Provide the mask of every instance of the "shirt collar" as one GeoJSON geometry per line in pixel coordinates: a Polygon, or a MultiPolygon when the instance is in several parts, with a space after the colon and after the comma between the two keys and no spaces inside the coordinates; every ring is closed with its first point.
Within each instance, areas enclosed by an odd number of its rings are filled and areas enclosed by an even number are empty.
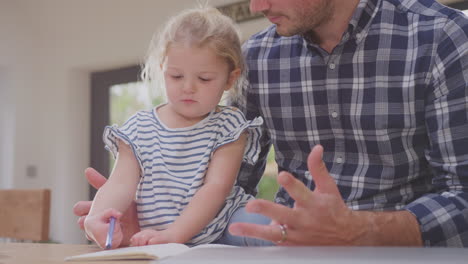
{"type": "Polygon", "coordinates": [[[362,36],[364,32],[365,32],[378,11],[378,7],[382,0],[360,0],[360,1],[349,23],[348,32],[350,35],[355,37],[359,40],[361,38],[357,36],[362,36]]]}
{"type": "MultiPolygon", "coordinates": [[[[365,32],[367,31],[379,9],[382,0],[360,0],[350,20],[348,25],[348,29],[343,35],[341,42],[342,43],[349,41],[351,39],[355,39],[358,43],[366,36],[365,32]]],[[[303,37],[301,37],[304,46],[308,47],[309,46],[320,48],[316,43],[312,42],[303,37]]]]}

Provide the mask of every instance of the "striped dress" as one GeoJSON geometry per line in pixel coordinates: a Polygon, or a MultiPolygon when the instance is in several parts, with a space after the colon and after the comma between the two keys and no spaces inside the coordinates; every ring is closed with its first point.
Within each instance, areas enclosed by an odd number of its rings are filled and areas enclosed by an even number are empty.
{"type": "MultiPolygon", "coordinates": [[[[261,132],[260,127],[264,121],[259,117],[247,122],[243,114],[237,108],[219,106],[204,119],[193,126],[173,129],[165,126],[158,117],[156,110],[136,112],[121,128],[114,125],[105,127],[103,138],[107,149],[112,152],[115,158],[118,151],[117,138],[130,145],[141,168],[141,177],[136,193],[136,200],[139,223],[142,230],[146,229],[165,230],[178,217],[202,185],[212,155],[216,149],[226,144],[236,141],[245,130],[249,132],[243,160],[252,164],[256,162],[260,150],[259,139],[261,132]]],[[[213,220],[198,234],[186,243],[191,246],[213,242],[221,236],[233,212],[253,197],[246,194],[242,188],[235,185],[226,199],[224,205],[213,220]]]]}

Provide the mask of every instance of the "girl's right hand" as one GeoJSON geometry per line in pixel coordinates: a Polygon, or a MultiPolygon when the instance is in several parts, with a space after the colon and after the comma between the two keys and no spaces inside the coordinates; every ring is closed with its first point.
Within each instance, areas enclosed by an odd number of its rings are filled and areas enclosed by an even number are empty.
{"type": "Polygon", "coordinates": [[[110,219],[112,217],[116,218],[115,225],[113,234],[112,245],[112,249],[119,247],[122,242],[123,238],[123,234],[120,222],[120,220],[122,213],[112,208],[104,210],[104,211],[94,215],[88,215],[84,222],[84,227],[87,237],[92,240],[100,247],[104,249],[110,224],[109,225],[110,219]]]}
{"type": "Polygon", "coordinates": [[[171,233],[169,229],[159,231],[150,229],[146,229],[139,232],[133,235],[130,240],[130,246],[141,246],[157,244],[176,243],[183,243],[181,242],[176,240],[175,236],[171,233]]]}

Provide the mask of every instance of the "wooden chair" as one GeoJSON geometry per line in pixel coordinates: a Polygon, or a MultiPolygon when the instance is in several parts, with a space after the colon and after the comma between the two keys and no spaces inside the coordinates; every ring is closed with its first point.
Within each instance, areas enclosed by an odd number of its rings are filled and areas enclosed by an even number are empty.
{"type": "Polygon", "coordinates": [[[50,189],[4,189],[0,191],[0,237],[9,238],[17,240],[45,241],[49,239],[50,203],[50,189]]]}

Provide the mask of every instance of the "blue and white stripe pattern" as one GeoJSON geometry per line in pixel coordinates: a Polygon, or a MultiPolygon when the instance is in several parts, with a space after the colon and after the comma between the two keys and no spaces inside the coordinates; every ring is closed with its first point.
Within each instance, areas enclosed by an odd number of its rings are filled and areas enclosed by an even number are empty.
{"type": "MultiPolygon", "coordinates": [[[[252,164],[256,162],[260,150],[259,140],[261,131],[262,119],[258,117],[248,122],[238,109],[233,107],[219,107],[208,115],[205,119],[190,127],[172,129],[165,126],[159,119],[155,110],[149,111],[141,111],[132,116],[120,129],[116,125],[106,127],[103,135],[106,146],[115,156],[118,151],[117,138],[131,146],[141,167],[142,175],[136,195],[137,208],[140,228],[151,228],[157,230],[164,230],[178,217],[202,185],[212,155],[216,149],[226,144],[236,141],[245,130],[249,132],[247,144],[243,161],[252,164]]],[[[240,186],[234,186],[223,207],[212,222],[186,244],[191,245],[209,243],[219,238],[224,230],[233,212],[253,197],[246,194],[240,186]]]]}
{"type": "MultiPolygon", "coordinates": [[[[245,101],[238,104],[248,118],[261,115],[266,123],[259,162],[254,168],[244,164],[238,181],[249,193],[262,175],[269,143],[274,144],[279,170],[288,170],[310,188],[314,188],[313,177],[307,171],[306,159],[311,149],[316,143],[325,146],[324,161],[331,174],[335,179],[342,195],[349,207],[356,210],[408,210],[416,216],[421,226],[422,238],[426,246],[468,246],[468,18],[460,12],[441,5],[434,0],[361,0],[341,41],[331,54],[300,36],[284,37],[277,35],[273,26],[251,37],[244,46],[248,72],[244,82],[245,101]]],[[[283,188],[277,195],[277,202],[291,206],[294,202],[283,188]]]]}

